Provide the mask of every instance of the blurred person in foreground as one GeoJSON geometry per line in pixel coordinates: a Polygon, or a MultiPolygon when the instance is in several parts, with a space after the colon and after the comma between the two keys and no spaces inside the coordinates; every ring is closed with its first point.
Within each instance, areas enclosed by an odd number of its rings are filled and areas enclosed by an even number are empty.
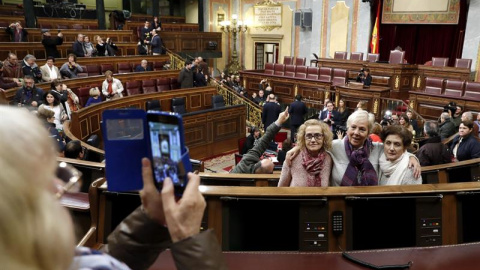
{"type": "Polygon", "coordinates": [[[189,182],[182,198],[176,202],[171,179],[167,178],[161,192],[154,187],[150,161],[144,157],[142,164],[144,187],[140,193],[143,205],[131,213],[112,233],[103,249],[109,255],[83,247],[75,248],[73,224],[67,210],[60,205],[58,198],[66,191],[60,186],[61,180],[54,180],[57,163],[54,144],[48,136],[48,132],[34,115],[23,109],[4,106],[0,106],[0,114],[4,118],[0,123],[0,166],[2,170],[0,177],[0,196],[2,197],[0,227],[2,231],[0,238],[0,259],[3,269],[57,270],[78,269],[103,269],[107,270],[148,269],[155,261],[163,249],[170,248],[178,269],[226,269],[219,246],[211,230],[199,233],[201,221],[205,206],[205,201],[198,189],[199,183],[199,175],[189,174],[189,182]],[[35,142],[35,147],[31,147],[31,142],[35,142]]]}

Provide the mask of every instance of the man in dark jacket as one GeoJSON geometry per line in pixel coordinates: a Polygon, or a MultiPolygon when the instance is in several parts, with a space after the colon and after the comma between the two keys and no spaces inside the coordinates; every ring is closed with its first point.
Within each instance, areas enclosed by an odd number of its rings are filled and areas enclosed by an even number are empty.
{"type": "Polygon", "coordinates": [[[189,61],[185,63],[185,67],[183,68],[179,74],[178,81],[180,85],[180,88],[193,88],[193,76],[192,65],[192,61],[189,61]]]}
{"type": "Polygon", "coordinates": [[[30,54],[27,54],[22,62],[22,67],[24,76],[28,75],[33,77],[35,81],[35,83],[38,83],[42,81],[42,76],[41,71],[37,64],[36,63],[36,57],[30,54]]]}
{"type": "Polygon", "coordinates": [[[11,80],[4,79],[3,74],[3,62],[0,62],[0,88],[4,89],[8,89],[13,88],[19,86],[23,85],[22,84],[19,80],[15,78],[11,80]]]}
{"type": "Polygon", "coordinates": [[[265,131],[270,125],[270,124],[274,122],[278,117],[281,111],[280,105],[276,102],[276,98],[274,94],[270,94],[267,102],[264,104],[262,114],[262,121],[265,131]]]}
{"type": "MultiPolygon", "coordinates": [[[[78,57],[85,57],[86,51],[85,47],[84,46],[84,35],[82,34],[78,34],[77,39],[73,44],[72,46],[73,50],[73,54],[74,54],[78,57]]],[[[107,42],[108,44],[108,40],[107,38],[107,42]]]]}
{"type": "Polygon", "coordinates": [[[28,32],[23,28],[20,21],[17,21],[17,22],[10,24],[10,26],[5,29],[6,33],[8,33],[12,42],[28,42],[27,35],[28,37],[28,32]]]}
{"type": "Polygon", "coordinates": [[[42,29],[42,43],[45,49],[46,54],[47,58],[51,56],[55,58],[60,58],[61,56],[57,48],[57,46],[62,45],[63,43],[63,34],[60,32],[58,32],[57,37],[52,37],[50,31],[47,29],[42,29]]]}
{"type": "Polygon", "coordinates": [[[244,154],[241,160],[234,168],[230,173],[262,174],[269,174],[273,173],[274,165],[272,161],[267,158],[260,160],[260,158],[263,154],[267,148],[269,144],[281,128],[282,124],[289,118],[288,107],[282,112],[278,115],[278,119],[274,122],[267,128],[265,133],[260,139],[254,147],[244,154]]]}
{"type": "Polygon", "coordinates": [[[16,104],[19,106],[24,106],[29,107],[36,108],[43,103],[43,99],[44,93],[42,89],[36,87],[34,82],[34,78],[28,75],[24,76],[24,77],[24,86],[17,91],[13,100],[15,105],[16,104]]]}
{"type": "Polygon", "coordinates": [[[423,144],[417,152],[416,155],[419,160],[421,166],[428,166],[449,163],[451,160],[451,154],[448,150],[447,146],[441,143],[441,139],[438,133],[438,124],[434,121],[427,121],[424,125],[424,131],[427,137],[423,144]]]}
{"type": "Polygon", "coordinates": [[[439,131],[441,139],[442,140],[444,140],[448,138],[456,133],[456,129],[454,123],[451,122],[451,118],[449,114],[447,112],[443,112],[440,117],[440,126],[439,131]]]}
{"type": "Polygon", "coordinates": [[[298,128],[304,123],[304,117],[307,112],[307,108],[305,104],[301,101],[303,97],[299,94],[297,94],[294,102],[290,104],[289,113],[290,117],[291,115],[290,121],[290,125],[291,137],[292,141],[296,141],[296,136],[298,128]]]}
{"type": "Polygon", "coordinates": [[[160,37],[157,32],[157,30],[153,29],[152,31],[152,35],[153,35],[150,43],[151,45],[151,50],[153,55],[160,55],[162,52],[162,47],[163,45],[160,37]]]}

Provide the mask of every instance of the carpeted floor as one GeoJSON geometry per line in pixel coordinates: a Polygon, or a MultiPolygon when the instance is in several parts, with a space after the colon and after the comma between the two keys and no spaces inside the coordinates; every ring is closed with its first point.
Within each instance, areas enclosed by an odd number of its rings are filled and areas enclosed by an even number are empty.
{"type": "Polygon", "coordinates": [[[204,161],[205,172],[226,173],[227,173],[232,169],[235,164],[234,158],[234,154],[238,152],[233,152],[231,153],[227,153],[224,155],[205,160],[204,161]]]}

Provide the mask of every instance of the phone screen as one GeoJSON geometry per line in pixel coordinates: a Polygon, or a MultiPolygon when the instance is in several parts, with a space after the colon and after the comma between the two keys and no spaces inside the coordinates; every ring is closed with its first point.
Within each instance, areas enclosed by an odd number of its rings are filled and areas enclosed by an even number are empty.
{"type": "Polygon", "coordinates": [[[149,121],[148,124],[150,136],[153,170],[155,179],[158,187],[161,187],[165,178],[170,176],[176,188],[185,186],[185,182],[184,178],[185,174],[181,161],[182,157],[182,146],[181,141],[180,128],[176,122],[177,118],[171,117],[173,118],[162,116],[157,116],[159,121],[160,122],[153,121],[149,121]]]}

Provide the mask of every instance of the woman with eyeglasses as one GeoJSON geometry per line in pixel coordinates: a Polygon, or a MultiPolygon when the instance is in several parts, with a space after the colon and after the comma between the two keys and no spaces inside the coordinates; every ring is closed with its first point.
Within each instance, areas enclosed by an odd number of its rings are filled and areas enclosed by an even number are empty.
{"type": "MultiPolygon", "coordinates": [[[[369,115],[367,111],[363,110],[357,110],[348,117],[347,124],[347,135],[342,139],[333,140],[331,152],[329,152],[332,158],[334,166],[332,166],[331,181],[331,186],[373,186],[378,185],[380,172],[379,165],[379,160],[384,150],[383,144],[372,142],[369,137],[373,127],[373,121],[369,121],[369,115]]],[[[419,163],[414,155],[407,153],[409,156],[409,168],[413,167],[415,177],[419,176],[421,172],[419,163]]],[[[297,146],[287,154],[287,164],[293,160],[299,151],[297,146]]]]}
{"type": "Polygon", "coordinates": [[[331,149],[333,136],[328,125],[315,119],[312,119],[305,122],[299,129],[297,135],[297,147],[301,152],[293,159],[290,167],[284,163],[278,185],[279,187],[292,186],[313,187],[328,186],[329,182],[332,165],[332,159],[327,151],[331,149]]]}

